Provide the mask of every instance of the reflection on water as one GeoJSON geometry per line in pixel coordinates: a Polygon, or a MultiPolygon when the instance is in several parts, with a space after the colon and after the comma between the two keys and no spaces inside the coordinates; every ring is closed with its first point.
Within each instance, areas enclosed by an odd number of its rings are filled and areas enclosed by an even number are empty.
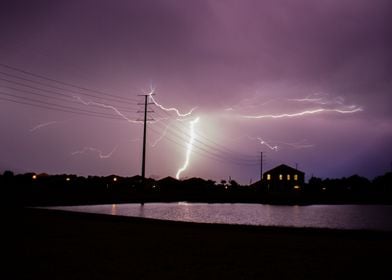
{"type": "Polygon", "coordinates": [[[111,211],[111,215],[117,215],[117,205],[116,204],[112,204],[111,211]]]}
{"type": "Polygon", "coordinates": [[[300,206],[283,206],[256,204],[215,204],[178,202],[180,203],[147,203],[143,205],[139,204],[119,204],[105,205],[49,207],[52,208],[73,211],[140,217],[170,220],[196,222],[211,223],[240,224],[274,226],[311,227],[348,229],[371,229],[392,231],[392,206],[386,205],[322,205],[300,206]]]}

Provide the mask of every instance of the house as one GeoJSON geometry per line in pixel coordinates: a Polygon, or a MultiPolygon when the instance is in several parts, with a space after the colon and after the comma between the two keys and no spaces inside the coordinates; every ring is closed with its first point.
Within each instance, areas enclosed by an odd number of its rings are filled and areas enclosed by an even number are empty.
{"type": "Polygon", "coordinates": [[[263,179],[263,184],[267,189],[267,191],[274,192],[297,192],[303,190],[304,184],[305,173],[301,171],[286,165],[282,164],[264,173],[262,177],[263,179]]]}
{"type": "Polygon", "coordinates": [[[159,180],[158,183],[160,187],[162,190],[173,191],[177,190],[180,188],[181,182],[178,180],[172,177],[169,176],[159,180]]]}

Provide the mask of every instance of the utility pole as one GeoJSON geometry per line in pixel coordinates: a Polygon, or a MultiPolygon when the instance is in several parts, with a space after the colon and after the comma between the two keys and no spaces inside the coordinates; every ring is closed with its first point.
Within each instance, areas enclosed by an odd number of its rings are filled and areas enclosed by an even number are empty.
{"type": "Polygon", "coordinates": [[[263,152],[259,153],[261,154],[260,163],[260,180],[262,183],[263,175],[263,152]]]}
{"type": "MultiPolygon", "coordinates": [[[[140,103],[137,105],[144,105],[144,121],[143,119],[144,124],[143,135],[143,142],[142,161],[142,169],[141,174],[143,182],[145,181],[145,168],[146,158],[145,160],[146,154],[146,146],[147,126],[147,121],[152,121],[147,118],[147,113],[151,113],[154,111],[148,111],[148,105],[150,104],[154,104],[148,102],[148,97],[151,95],[147,94],[149,95],[138,95],[140,96],[144,96],[144,103],[140,103]]],[[[137,112],[142,113],[143,111],[139,111],[137,112]]]]}

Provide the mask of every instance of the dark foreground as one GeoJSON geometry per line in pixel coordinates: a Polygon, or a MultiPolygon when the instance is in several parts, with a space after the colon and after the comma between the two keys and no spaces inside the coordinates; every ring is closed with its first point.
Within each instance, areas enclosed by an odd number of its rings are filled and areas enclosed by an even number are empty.
{"type": "Polygon", "coordinates": [[[197,279],[348,279],[363,278],[380,279],[392,279],[391,255],[392,251],[392,233],[321,230],[197,224],[148,220],[138,218],[118,217],[35,209],[26,209],[19,211],[21,227],[14,227],[20,244],[15,249],[15,254],[20,256],[13,279],[197,279]]]}

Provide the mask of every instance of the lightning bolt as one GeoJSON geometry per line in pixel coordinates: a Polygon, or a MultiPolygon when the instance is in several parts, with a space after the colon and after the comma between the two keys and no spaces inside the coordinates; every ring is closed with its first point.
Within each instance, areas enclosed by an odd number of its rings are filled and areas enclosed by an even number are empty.
{"type": "Polygon", "coordinates": [[[73,96],[76,100],[83,104],[87,106],[93,106],[100,107],[113,110],[116,114],[125,120],[131,123],[141,123],[141,122],[136,120],[130,119],[127,117],[116,108],[116,107],[109,105],[92,101],[85,101],[81,98],[78,96],[73,96]]]}
{"type": "Polygon", "coordinates": [[[169,108],[162,105],[157,102],[153,96],[155,91],[155,89],[151,87],[151,89],[149,93],[148,92],[149,98],[156,106],[165,111],[170,112],[172,112],[171,111],[176,113],[178,117],[185,117],[190,116],[197,107],[192,108],[189,112],[185,113],[181,113],[178,109],[173,107],[169,107],[169,108]]]}
{"type": "Polygon", "coordinates": [[[350,114],[358,112],[363,111],[363,109],[359,107],[354,107],[356,108],[346,110],[338,109],[326,109],[322,108],[313,110],[306,110],[301,112],[288,114],[288,113],[281,114],[275,115],[271,114],[263,115],[240,115],[240,117],[248,119],[257,119],[270,118],[274,119],[285,118],[291,118],[321,113],[326,112],[335,112],[343,114],[350,114]]]}
{"type": "MultiPolygon", "coordinates": [[[[238,113],[237,116],[248,119],[260,119],[267,118],[272,119],[287,118],[291,118],[324,113],[331,112],[343,114],[350,114],[362,111],[364,110],[361,107],[356,105],[345,105],[345,101],[343,97],[337,96],[332,98],[329,94],[325,93],[314,93],[305,97],[299,98],[282,98],[272,99],[262,103],[255,101],[258,105],[244,106],[246,107],[240,105],[244,103],[242,100],[239,104],[237,109],[243,112],[249,112],[251,107],[260,107],[272,102],[279,102],[279,105],[291,105],[291,102],[302,103],[305,105],[313,104],[316,108],[304,108],[297,112],[292,113],[272,114],[244,114],[238,113]]],[[[230,107],[225,109],[226,112],[233,111],[234,107],[230,107]]],[[[246,102],[249,99],[245,99],[246,102]]]]}
{"type": "Polygon", "coordinates": [[[328,99],[328,94],[319,93],[315,93],[310,95],[309,95],[304,98],[288,99],[286,100],[290,101],[299,102],[304,102],[317,104],[322,105],[333,104],[344,105],[344,98],[339,96],[336,97],[332,99],[328,99]]]}
{"type": "Polygon", "coordinates": [[[43,123],[42,123],[35,126],[28,131],[33,132],[37,130],[45,127],[50,125],[58,123],[57,121],[51,121],[43,123]]]}
{"type": "Polygon", "coordinates": [[[327,103],[323,102],[323,98],[310,98],[309,96],[304,98],[291,99],[287,99],[288,101],[303,102],[316,103],[321,104],[325,104],[327,103]]]}
{"type": "Polygon", "coordinates": [[[198,117],[191,121],[190,122],[190,136],[189,141],[187,145],[187,148],[185,161],[183,166],[178,170],[176,174],[176,178],[179,179],[182,172],[186,170],[189,164],[190,158],[191,153],[193,148],[193,144],[195,139],[195,128],[194,130],[195,124],[199,121],[199,117],[198,117]]]}
{"type": "Polygon", "coordinates": [[[85,147],[81,150],[77,151],[71,153],[71,155],[83,154],[89,151],[97,153],[100,159],[106,159],[111,157],[116,150],[117,150],[118,146],[115,146],[111,152],[107,154],[105,154],[100,150],[96,148],[92,147],[85,147]]]}
{"type": "Polygon", "coordinates": [[[283,142],[279,142],[285,145],[293,147],[295,149],[300,149],[311,148],[315,146],[314,144],[309,144],[305,139],[297,142],[291,143],[283,142]]]}
{"type": "Polygon", "coordinates": [[[267,105],[267,104],[272,103],[276,101],[278,101],[278,99],[271,99],[261,103],[254,104],[242,105],[243,103],[247,103],[247,102],[252,99],[248,98],[250,99],[245,99],[239,102],[238,104],[231,107],[224,108],[223,110],[227,112],[241,110],[249,110],[255,108],[256,108],[267,105]]]}
{"type": "Polygon", "coordinates": [[[270,149],[275,151],[279,151],[278,150],[279,147],[275,145],[276,146],[271,145],[265,141],[260,137],[254,137],[247,135],[247,138],[251,140],[255,140],[259,141],[261,145],[265,145],[266,146],[270,149]]]}
{"type": "Polygon", "coordinates": [[[278,146],[274,145],[276,146],[273,146],[268,143],[261,138],[259,137],[257,137],[257,140],[261,143],[259,144],[267,146],[269,149],[276,151],[278,150],[278,146]]]}
{"type": "MultiPolygon", "coordinates": [[[[185,113],[181,113],[177,108],[173,107],[166,107],[159,103],[157,101],[154,97],[155,92],[155,88],[151,85],[150,88],[150,92],[148,93],[149,99],[152,103],[162,110],[166,111],[167,112],[175,112],[178,118],[177,117],[178,122],[184,120],[179,118],[183,118],[191,116],[194,111],[197,107],[194,107],[189,111],[185,113]]],[[[191,154],[195,137],[194,127],[197,122],[199,121],[199,117],[198,117],[191,121],[190,122],[190,138],[188,143],[186,152],[184,165],[179,169],[178,170],[176,174],[176,178],[179,179],[182,172],[186,170],[189,164],[191,154]]],[[[166,126],[165,130],[164,131],[160,137],[154,142],[153,146],[155,146],[158,142],[162,140],[166,133],[169,126],[166,126]]]]}

